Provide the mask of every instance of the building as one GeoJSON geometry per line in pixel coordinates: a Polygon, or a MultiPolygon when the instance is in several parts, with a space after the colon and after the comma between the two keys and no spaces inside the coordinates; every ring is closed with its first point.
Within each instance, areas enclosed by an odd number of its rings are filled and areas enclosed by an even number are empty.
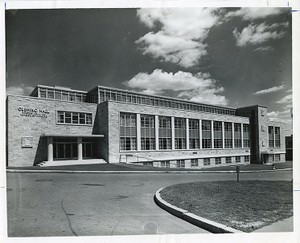
{"type": "Polygon", "coordinates": [[[264,163],[285,161],[285,143],[284,124],[272,122],[267,119],[267,108],[259,105],[240,108],[233,108],[197,103],[179,99],[149,95],[113,88],[98,86],[87,92],[61,87],[51,87],[38,85],[29,96],[7,95],[7,166],[28,166],[37,165],[46,161],[50,165],[52,161],[69,160],[78,160],[88,164],[88,159],[95,158],[102,159],[109,163],[133,163],[164,167],[176,167],[197,168],[205,166],[219,166],[233,164],[264,163]]]}
{"type": "Polygon", "coordinates": [[[293,159],[293,135],[289,135],[291,136],[287,136],[285,137],[286,149],[286,161],[292,161],[293,159]]]}

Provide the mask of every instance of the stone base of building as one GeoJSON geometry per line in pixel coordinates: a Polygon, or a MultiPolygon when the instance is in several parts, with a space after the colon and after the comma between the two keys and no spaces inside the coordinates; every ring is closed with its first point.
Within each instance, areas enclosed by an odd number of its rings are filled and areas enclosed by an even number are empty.
{"type": "Polygon", "coordinates": [[[164,168],[182,168],[195,169],[204,168],[217,167],[233,165],[243,165],[250,164],[250,156],[230,156],[226,157],[206,158],[199,158],[177,159],[172,159],[156,161],[145,161],[133,162],[129,162],[130,164],[141,165],[164,168]]]}

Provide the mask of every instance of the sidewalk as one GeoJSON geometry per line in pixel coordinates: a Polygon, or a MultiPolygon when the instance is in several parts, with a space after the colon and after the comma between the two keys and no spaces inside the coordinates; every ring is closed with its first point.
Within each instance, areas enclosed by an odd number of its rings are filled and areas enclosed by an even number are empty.
{"type": "Polygon", "coordinates": [[[293,217],[289,217],[291,218],[284,219],[267,226],[261,228],[257,230],[253,231],[254,233],[265,232],[292,232],[293,230],[293,217]]]}
{"type": "MultiPolygon", "coordinates": [[[[190,172],[188,173],[197,172],[220,172],[235,173],[237,164],[228,166],[217,167],[211,168],[201,168],[197,169],[185,168],[163,168],[137,165],[121,163],[114,163],[112,164],[107,163],[103,164],[91,164],[73,165],[57,166],[41,167],[37,166],[21,167],[7,167],[7,172],[40,172],[54,172],[58,171],[63,172],[63,171],[76,172],[108,172],[162,172],[166,173],[171,172],[190,172]]],[[[273,169],[272,165],[257,165],[253,164],[245,165],[239,165],[240,169],[240,172],[274,171],[278,170],[288,170],[292,169],[292,162],[291,161],[283,163],[277,163],[275,166],[275,170],[273,169]]]]}

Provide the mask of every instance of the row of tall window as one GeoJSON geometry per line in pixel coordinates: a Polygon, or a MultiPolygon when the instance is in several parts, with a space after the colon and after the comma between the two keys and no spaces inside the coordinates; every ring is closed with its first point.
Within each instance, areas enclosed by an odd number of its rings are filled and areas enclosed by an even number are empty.
{"type": "MultiPolygon", "coordinates": [[[[155,106],[171,108],[187,110],[205,112],[221,114],[235,115],[235,109],[229,108],[218,107],[209,105],[193,103],[191,102],[176,100],[160,97],[151,96],[147,95],[141,95],[129,92],[117,90],[117,91],[110,89],[98,87],[99,97],[100,98],[99,103],[109,100],[124,102],[128,103],[148,105],[155,106]]],[[[98,100],[94,98],[93,100],[98,100]]]]}
{"type": "Polygon", "coordinates": [[[71,124],[88,125],[92,125],[92,113],[73,112],[65,111],[57,111],[57,123],[60,124],[71,124]]]}
{"type": "Polygon", "coordinates": [[[279,148],[280,146],[280,127],[276,127],[270,126],[268,128],[269,145],[269,147],[275,148],[279,148]]]}
{"type": "Polygon", "coordinates": [[[71,91],[59,90],[44,88],[39,88],[39,97],[42,98],[53,99],[57,100],[70,101],[81,102],[85,102],[86,100],[86,94],[78,92],[71,91]]]}
{"type": "MultiPolygon", "coordinates": [[[[243,147],[249,147],[249,125],[247,124],[233,123],[216,121],[204,120],[201,121],[201,135],[200,132],[200,123],[198,119],[189,119],[174,117],[174,149],[187,149],[187,131],[188,133],[188,139],[189,149],[200,149],[200,141],[202,144],[202,148],[241,148],[243,142],[243,147]],[[224,125],[224,134],[223,131],[223,123],[224,125]],[[242,135],[242,128],[243,130],[243,138],[242,135]]],[[[120,113],[120,150],[137,150],[137,115],[132,113],[120,113]]],[[[141,150],[156,150],[155,115],[140,115],[140,138],[141,150]]],[[[158,150],[168,150],[172,149],[172,121],[171,117],[162,116],[158,116],[158,150]]]]}

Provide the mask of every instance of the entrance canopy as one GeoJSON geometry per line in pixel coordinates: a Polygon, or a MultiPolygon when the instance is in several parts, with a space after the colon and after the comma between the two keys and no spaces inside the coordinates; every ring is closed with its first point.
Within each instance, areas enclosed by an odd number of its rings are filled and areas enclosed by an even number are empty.
{"type": "Polygon", "coordinates": [[[47,138],[48,156],[48,161],[53,161],[53,159],[72,159],[77,158],[77,160],[81,160],[85,158],[93,158],[96,150],[96,146],[95,139],[105,137],[101,134],[94,135],[70,134],[42,134],[41,136],[47,138]]]}
{"type": "Polygon", "coordinates": [[[105,136],[101,134],[99,134],[86,135],[76,134],[42,134],[43,137],[66,137],[81,138],[100,138],[105,136]]]}

